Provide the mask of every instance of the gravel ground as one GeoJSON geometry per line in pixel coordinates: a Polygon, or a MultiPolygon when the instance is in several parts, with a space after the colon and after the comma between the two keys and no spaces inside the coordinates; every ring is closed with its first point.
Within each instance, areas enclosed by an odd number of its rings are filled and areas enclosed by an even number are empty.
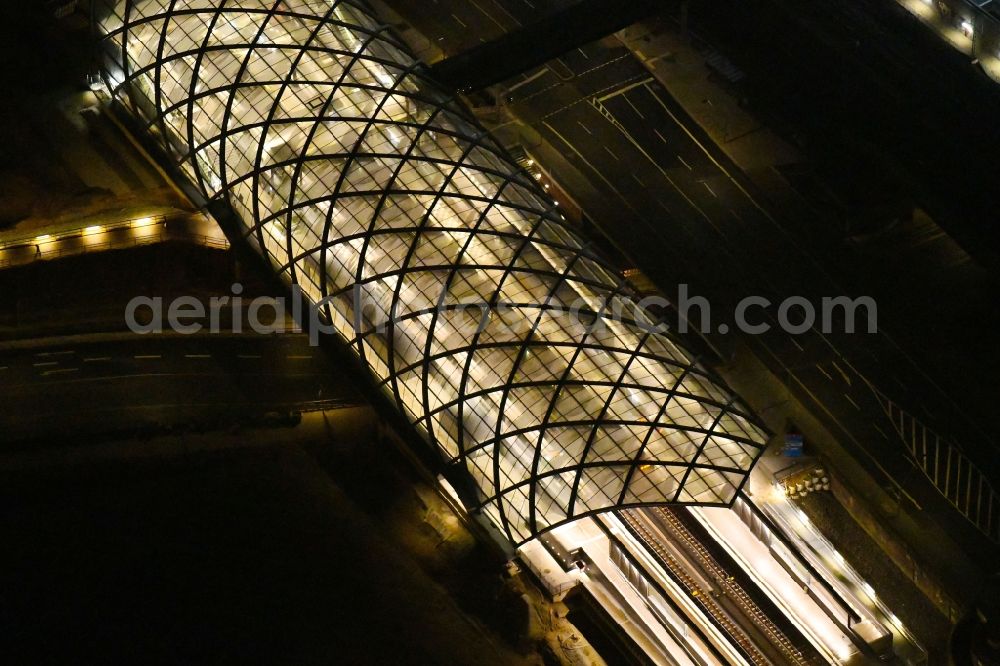
{"type": "Polygon", "coordinates": [[[814,493],[797,502],[810,519],[826,537],[836,544],[841,553],[850,554],[849,563],[872,585],[876,592],[919,640],[929,652],[929,664],[947,663],[945,654],[950,633],[950,623],[912,583],[875,542],[829,493],[814,493]]]}

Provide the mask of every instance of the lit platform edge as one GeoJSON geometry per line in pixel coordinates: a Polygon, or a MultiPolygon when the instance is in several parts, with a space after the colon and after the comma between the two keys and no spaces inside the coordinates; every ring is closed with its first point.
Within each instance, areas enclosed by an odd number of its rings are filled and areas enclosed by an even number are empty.
{"type": "MultiPolygon", "coordinates": [[[[544,538],[551,543],[536,539],[518,548],[520,559],[556,598],[561,598],[580,584],[599,601],[618,625],[657,664],[750,664],[754,663],[694,598],[626,524],[635,520],[646,522],[648,509],[641,509],[628,521],[618,511],[590,517],[557,528],[544,538]],[[557,553],[569,553],[569,561],[563,561],[557,553]]],[[[777,528],[784,536],[793,538],[791,549],[784,542],[753,531],[733,510],[723,508],[693,508],[689,509],[798,630],[828,664],[860,664],[897,654],[910,664],[926,663],[927,653],[850,565],[807,523],[796,517],[797,525],[777,528]],[[806,570],[806,561],[813,565],[812,571],[806,570]]],[[[713,588],[713,583],[692,569],[689,574],[701,590],[713,588]]],[[[791,505],[778,511],[796,511],[791,505]]]]}

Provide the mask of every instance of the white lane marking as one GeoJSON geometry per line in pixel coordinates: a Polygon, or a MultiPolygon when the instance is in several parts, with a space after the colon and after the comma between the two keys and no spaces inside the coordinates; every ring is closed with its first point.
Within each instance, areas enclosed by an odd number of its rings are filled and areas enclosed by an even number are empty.
{"type": "Polygon", "coordinates": [[[593,135],[593,132],[586,127],[582,122],[578,121],[577,122],[581,128],[583,128],[589,135],[593,135]]]}
{"type": "Polygon", "coordinates": [[[6,366],[0,366],[0,371],[8,370],[8,367],[6,366]]]}
{"type": "Polygon", "coordinates": [[[33,366],[36,367],[41,367],[58,365],[58,361],[52,361],[48,362],[44,362],[34,363],[33,366]]]}
{"type": "Polygon", "coordinates": [[[848,373],[844,371],[836,361],[832,362],[832,364],[835,369],[836,369],[843,379],[848,385],[852,385],[851,377],[848,373]]]}
{"type": "Polygon", "coordinates": [[[654,132],[661,141],[665,144],[667,143],[667,139],[656,129],[654,127],[654,132]]]}
{"type": "Polygon", "coordinates": [[[727,177],[728,177],[750,202],[769,220],[783,232],[787,234],[784,230],[770,214],[740,183],[727,169],[720,164],[704,145],[692,133],[685,124],[681,123],[674,113],[673,113],[652,86],[646,86],[649,91],[660,105],[674,121],[702,151],[717,168],[727,177]]]}
{"type": "Polygon", "coordinates": [[[160,355],[135,355],[134,358],[138,360],[157,359],[159,359],[163,357],[160,355]]]}
{"type": "Polygon", "coordinates": [[[641,214],[630,202],[614,185],[606,176],[602,170],[598,169],[565,137],[561,134],[549,123],[543,120],[542,125],[556,137],[584,164],[593,172],[595,176],[601,180],[608,188],[612,192],[619,198],[624,206],[636,214],[641,214]]]}
{"type": "Polygon", "coordinates": [[[693,170],[692,168],[684,159],[679,153],[677,156],[681,163],[689,170],[693,170]]]}
{"type": "Polygon", "coordinates": [[[645,119],[645,117],[628,97],[627,94],[623,94],[624,99],[635,112],[641,119],[645,119]]]}
{"type": "Polygon", "coordinates": [[[464,28],[468,28],[467,24],[464,23],[456,14],[452,13],[451,15],[457,23],[463,27],[464,28]]]}
{"type": "Polygon", "coordinates": [[[547,68],[543,67],[530,76],[523,75],[523,79],[519,82],[507,88],[507,92],[511,92],[546,75],[551,72],[547,68]]]}
{"type": "Polygon", "coordinates": [[[84,358],[83,361],[86,362],[103,362],[110,361],[112,357],[92,357],[90,358],[84,358]]]}
{"type": "MultiPolygon", "coordinates": [[[[600,103],[595,96],[606,90],[613,89],[617,84],[612,84],[590,95],[582,97],[542,116],[541,120],[544,121],[549,118],[585,102],[589,103],[597,107],[600,103]]],[[[521,102],[526,102],[532,98],[549,91],[562,85],[560,81],[543,90],[532,94],[524,98],[521,102]]],[[[600,66],[587,71],[600,68],[600,66]]],[[[636,77],[631,77],[629,81],[636,77]]],[[[582,73],[576,76],[582,76],[582,73]]]]}
{"type": "MultiPolygon", "coordinates": [[[[654,81],[653,77],[649,77],[638,81],[627,84],[620,88],[602,96],[597,98],[597,101],[604,102],[617,96],[622,95],[633,89],[647,84],[654,81]]],[[[621,59],[620,57],[606,63],[606,65],[621,59]]],[[[593,70],[587,70],[587,72],[581,73],[581,76],[593,70]]],[[[634,104],[633,106],[630,101],[629,103],[635,109],[634,104]]],[[[635,112],[639,113],[637,108],[635,112]]],[[[625,101],[628,101],[627,96],[625,101]]]]}
{"type": "MultiPolygon", "coordinates": [[[[468,0],[469,4],[473,5],[478,11],[495,24],[503,31],[506,32],[510,29],[502,23],[494,16],[486,10],[474,0],[468,0]]],[[[520,22],[501,5],[495,2],[493,3],[513,21],[516,26],[521,26],[520,22]]]]}
{"type": "Polygon", "coordinates": [[[861,411],[860,407],[850,396],[845,393],[844,394],[845,398],[859,411],[861,411]]]}
{"type": "MultiPolygon", "coordinates": [[[[615,115],[596,99],[592,98],[589,103],[600,113],[616,128],[622,133],[625,137],[661,174],[671,186],[698,215],[702,218],[720,235],[724,235],[722,230],[718,227],[713,219],[681,188],[677,184],[666,169],[657,162],[614,116],[615,115]]],[[[552,127],[546,123],[546,127],[553,131],[552,127]]],[[[616,189],[615,194],[621,195],[616,189]]]]}
{"type": "Polygon", "coordinates": [[[708,183],[704,181],[701,181],[701,184],[711,193],[713,197],[718,198],[718,196],[708,183]]]}
{"type": "MultiPolygon", "coordinates": [[[[551,85],[550,85],[519,100],[521,102],[526,102],[560,86],[562,82],[557,82],[551,85]]],[[[583,101],[582,99],[581,99],[546,115],[545,117],[548,117],[568,108],[583,101]]]]}
{"type": "Polygon", "coordinates": [[[205,354],[188,354],[184,356],[186,357],[184,358],[196,359],[207,359],[211,358],[211,355],[205,354]]]}
{"type": "Polygon", "coordinates": [[[638,175],[636,175],[633,171],[632,176],[641,186],[645,187],[645,183],[640,179],[638,175]]]}
{"type": "Polygon", "coordinates": [[[42,376],[46,376],[63,373],[68,373],[77,372],[80,368],[66,368],[64,369],[49,370],[42,373],[42,376]]]}
{"type": "Polygon", "coordinates": [[[609,148],[605,145],[604,148],[616,161],[620,161],[620,158],[609,148]]]}
{"type": "Polygon", "coordinates": [[[816,364],[816,368],[825,376],[826,376],[828,380],[833,381],[834,377],[830,374],[823,368],[818,364],[816,364]]]}

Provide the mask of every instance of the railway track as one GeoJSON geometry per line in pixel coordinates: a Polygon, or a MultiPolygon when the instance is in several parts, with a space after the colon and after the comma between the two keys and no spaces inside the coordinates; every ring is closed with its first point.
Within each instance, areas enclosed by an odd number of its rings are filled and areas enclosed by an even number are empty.
{"type": "Polygon", "coordinates": [[[621,519],[646,546],[650,553],[654,554],[668,572],[691,596],[695,602],[722,631],[733,641],[734,645],[753,666],[771,666],[771,662],[764,656],[745,632],[736,624],[713,598],[710,591],[702,588],[685,570],[682,564],[669,552],[664,547],[650,530],[627,511],[622,511],[617,514],[621,519]]]}
{"type": "Polygon", "coordinates": [[[799,666],[806,666],[811,663],[776,624],[753,601],[742,587],[724,570],[696,537],[686,527],[673,510],[661,508],[654,508],[653,513],[660,517],[674,539],[684,547],[688,552],[711,577],[716,580],[726,595],[736,603],[750,620],[782,654],[790,663],[799,666]]]}

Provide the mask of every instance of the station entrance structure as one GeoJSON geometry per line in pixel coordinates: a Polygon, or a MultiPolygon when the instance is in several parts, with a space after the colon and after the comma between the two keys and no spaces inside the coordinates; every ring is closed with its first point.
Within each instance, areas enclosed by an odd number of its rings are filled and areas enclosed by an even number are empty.
{"type": "Polygon", "coordinates": [[[639,306],[637,296],[561,217],[558,206],[360,0],[94,0],[94,19],[101,39],[102,75],[112,94],[158,142],[175,167],[201,194],[206,205],[227,204],[241,228],[227,231],[253,246],[288,284],[296,283],[412,424],[448,461],[465,467],[477,492],[469,508],[482,510],[514,545],[576,518],[617,508],[666,504],[731,505],[764,447],[765,429],[737,398],[639,306]]]}

